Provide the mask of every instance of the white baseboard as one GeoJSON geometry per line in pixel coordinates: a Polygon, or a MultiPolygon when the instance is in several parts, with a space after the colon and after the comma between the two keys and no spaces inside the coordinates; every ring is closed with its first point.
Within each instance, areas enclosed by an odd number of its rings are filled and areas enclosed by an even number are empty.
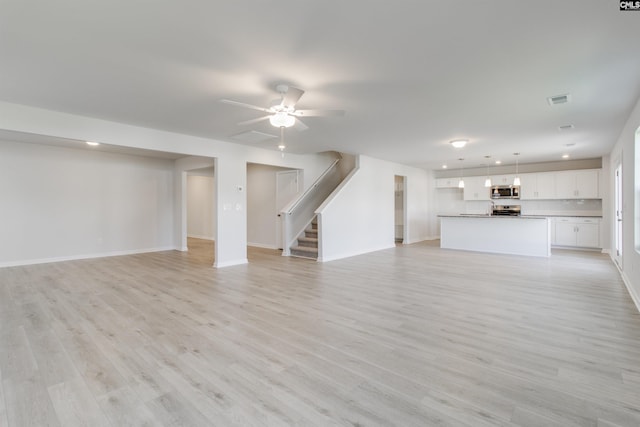
{"type": "Polygon", "coordinates": [[[387,249],[395,248],[395,242],[394,244],[363,250],[350,252],[346,252],[335,255],[328,257],[320,257],[316,260],[319,262],[326,262],[356,256],[387,249]]]}
{"type": "Polygon", "coordinates": [[[7,262],[0,262],[0,268],[20,266],[40,264],[78,260],[99,258],[117,256],[129,255],[174,250],[180,250],[173,246],[168,246],[166,247],[161,247],[142,249],[109,252],[77,255],[60,257],[45,258],[26,260],[22,260],[7,262]]]}
{"type": "Polygon", "coordinates": [[[619,272],[627,290],[639,313],[640,311],[640,296],[635,291],[629,279],[624,272],[620,267],[613,257],[613,253],[610,251],[608,251],[611,260],[619,272]]]}
{"type": "Polygon", "coordinates": [[[620,273],[622,279],[625,286],[635,305],[639,313],[640,311],[640,295],[637,294],[631,284],[631,282],[625,274],[619,267],[617,263],[612,259],[614,264],[620,273]]]}
{"type": "Polygon", "coordinates": [[[213,267],[216,268],[220,268],[234,266],[238,265],[247,264],[248,262],[247,258],[243,258],[245,259],[234,260],[222,262],[215,261],[213,267]]]}
{"type": "Polygon", "coordinates": [[[279,249],[274,245],[270,245],[258,243],[248,242],[247,245],[253,247],[269,249],[279,249]]]}

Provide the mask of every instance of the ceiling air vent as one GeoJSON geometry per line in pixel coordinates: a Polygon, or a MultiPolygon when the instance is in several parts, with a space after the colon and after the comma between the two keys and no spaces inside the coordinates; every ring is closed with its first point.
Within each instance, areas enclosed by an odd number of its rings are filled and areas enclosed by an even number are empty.
{"type": "Polygon", "coordinates": [[[549,97],[547,98],[549,105],[555,105],[564,104],[570,102],[571,98],[571,94],[562,94],[564,95],[560,95],[549,97]]]}
{"type": "Polygon", "coordinates": [[[570,124],[566,125],[563,125],[558,128],[561,132],[564,131],[568,131],[574,129],[574,125],[570,124]]]}

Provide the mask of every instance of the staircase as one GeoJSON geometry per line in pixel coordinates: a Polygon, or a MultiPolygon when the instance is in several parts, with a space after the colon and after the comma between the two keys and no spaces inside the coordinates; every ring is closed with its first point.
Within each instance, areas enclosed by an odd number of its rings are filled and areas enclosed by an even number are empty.
{"type": "Polygon", "coordinates": [[[313,259],[317,260],[318,254],[318,239],[317,216],[314,217],[309,225],[297,238],[297,245],[290,248],[290,254],[293,256],[313,259]]]}

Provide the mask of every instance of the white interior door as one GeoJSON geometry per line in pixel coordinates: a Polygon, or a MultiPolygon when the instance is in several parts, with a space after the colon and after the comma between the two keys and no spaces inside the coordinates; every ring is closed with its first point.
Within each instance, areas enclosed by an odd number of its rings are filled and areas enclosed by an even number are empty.
{"type": "Polygon", "coordinates": [[[299,170],[289,170],[289,171],[276,172],[276,244],[279,249],[283,249],[282,234],[282,223],[280,217],[277,216],[286,205],[292,201],[295,196],[299,194],[300,188],[299,170]]]}
{"type": "Polygon", "coordinates": [[[623,235],[623,203],[622,196],[623,198],[622,187],[622,165],[620,161],[615,170],[614,180],[615,186],[614,190],[615,194],[615,214],[614,219],[615,223],[614,230],[615,241],[614,252],[614,260],[621,269],[622,267],[623,235]]]}

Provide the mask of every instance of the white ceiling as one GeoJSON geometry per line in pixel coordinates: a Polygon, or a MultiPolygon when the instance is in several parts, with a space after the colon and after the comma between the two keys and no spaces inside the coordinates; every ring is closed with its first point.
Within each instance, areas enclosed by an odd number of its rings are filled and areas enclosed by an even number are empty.
{"type": "MultiPolygon", "coordinates": [[[[305,119],[309,131],[286,130],[288,151],[306,153],[334,150],[361,154],[426,168],[439,168],[442,163],[456,164],[459,157],[465,157],[465,166],[482,165],[486,154],[512,164],[514,152],[521,152],[520,162],[557,161],[565,151],[575,159],[607,155],[640,95],[640,57],[636,46],[640,36],[640,13],[618,11],[618,2],[611,0],[552,0],[361,1],[249,0],[229,1],[137,1],[4,0],[0,16],[0,100],[233,142],[232,136],[249,129],[276,134],[266,121],[247,127],[236,123],[261,116],[260,112],[218,103],[222,97],[265,106],[276,97],[274,85],[284,81],[307,91],[296,107],[318,109],[346,109],[346,117],[305,119]],[[547,104],[547,96],[571,93],[572,103],[552,107],[547,104]],[[471,141],[463,150],[455,150],[447,143],[454,138],[467,138],[471,141]],[[573,123],[575,129],[561,133],[557,127],[573,123]]],[[[276,149],[277,140],[251,144],[276,149]]]]}

